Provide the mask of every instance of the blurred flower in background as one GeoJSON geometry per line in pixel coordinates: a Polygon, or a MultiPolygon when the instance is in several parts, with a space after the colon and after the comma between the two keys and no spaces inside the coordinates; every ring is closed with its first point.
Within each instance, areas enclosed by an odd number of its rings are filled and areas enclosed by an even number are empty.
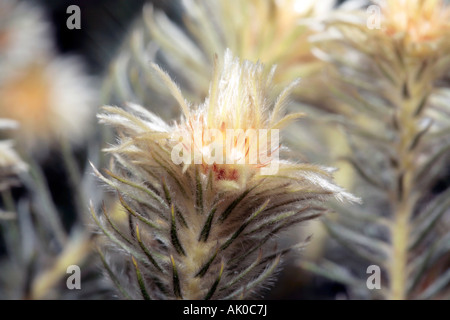
{"type": "MultiPolygon", "coordinates": [[[[274,80],[274,93],[294,80],[301,77],[311,77],[319,72],[323,63],[312,54],[308,39],[313,32],[311,26],[313,19],[325,16],[337,2],[332,0],[307,1],[289,0],[267,0],[259,1],[219,0],[207,1],[185,0],[174,1],[166,12],[156,8],[150,3],[145,6],[142,17],[130,31],[128,37],[111,67],[110,74],[105,80],[105,90],[108,102],[119,103],[131,101],[144,105],[156,104],[172,105],[172,108],[161,108],[158,112],[164,117],[169,118],[178,112],[175,101],[153,75],[148,62],[154,61],[163,66],[181,87],[190,101],[201,102],[207,95],[215,54],[219,55],[219,62],[223,59],[223,53],[228,48],[238,56],[255,62],[259,61],[268,66],[276,64],[278,72],[274,80]]],[[[314,93],[309,90],[306,81],[295,89],[302,92],[305,97],[314,93]]]]}
{"type": "Polygon", "coordinates": [[[16,0],[1,0],[0,5],[0,84],[18,69],[22,68],[31,62],[46,56],[55,49],[51,36],[51,26],[45,16],[43,9],[35,4],[28,2],[20,2],[16,0]]]}
{"type": "Polygon", "coordinates": [[[382,20],[384,32],[387,36],[395,38],[416,55],[427,55],[432,51],[438,52],[446,47],[449,47],[448,39],[450,27],[450,9],[445,5],[444,1],[428,0],[423,1],[417,0],[402,1],[388,0],[379,2],[382,9],[382,20]]]}
{"type": "Polygon", "coordinates": [[[94,89],[92,81],[83,71],[81,61],[74,58],[63,58],[50,56],[47,62],[43,59],[33,61],[19,69],[7,79],[5,79],[0,87],[0,116],[17,121],[21,125],[14,133],[20,144],[32,149],[41,151],[59,139],[67,140],[74,143],[81,144],[94,127],[92,119],[95,109],[94,89]]]}
{"type": "Polygon", "coordinates": [[[64,299],[90,297],[98,297],[107,288],[99,282],[98,271],[87,257],[92,254],[91,235],[86,228],[83,217],[84,189],[89,190],[81,165],[82,159],[79,154],[73,152],[72,147],[76,146],[81,150],[89,149],[85,143],[87,137],[95,132],[94,114],[98,105],[97,92],[94,79],[88,75],[83,61],[78,57],[60,54],[55,42],[52,25],[44,11],[36,2],[26,1],[0,0],[0,119],[0,136],[6,140],[0,141],[0,268],[0,299],[64,299]],[[87,277],[87,291],[80,292],[68,290],[65,281],[67,267],[73,264],[82,266],[87,277]]]}
{"type": "Polygon", "coordinates": [[[53,44],[51,29],[44,15],[39,7],[9,0],[1,3],[0,13],[1,17],[0,33],[3,39],[0,44],[1,69],[0,90],[0,117],[12,119],[19,123],[19,128],[12,133],[21,148],[32,149],[36,151],[42,151],[59,139],[77,143],[81,143],[92,129],[93,125],[92,118],[95,112],[95,83],[86,75],[82,61],[73,57],[59,57],[53,44]]]}

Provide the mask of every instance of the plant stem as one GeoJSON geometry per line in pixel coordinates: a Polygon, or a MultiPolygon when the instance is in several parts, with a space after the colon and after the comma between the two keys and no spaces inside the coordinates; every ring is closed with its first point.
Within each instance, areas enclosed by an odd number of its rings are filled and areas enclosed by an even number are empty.
{"type": "Polygon", "coordinates": [[[71,146],[69,141],[61,138],[60,143],[62,156],[64,165],[68,175],[70,188],[72,189],[74,199],[74,203],[78,217],[83,221],[85,210],[85,204],[88,203],[82,189],[82,174],[79,169],[71,146]]]}
{"type": "Polygon", "coordinates": [[[397,205],[394,219],[395,219],[392,231],[392,250],[391,281],[391,300],[402,300],[406,299],[406,286],[407,274],[408,252],[409,226],[409,221],[411,209],[408,203],[408,198],[397,205]]]}
{"type": "Polygon", "coordinates": [[[393,300],[403,300],[408,298],[407,289],[410,228],[410,222],[417,198],[414,188],[415,158],[415,148],[411,148],[413,142],[419,131],[416,110],[422,99],[423,90],[420,90],[420,84],[410,80],[406,72],[405,83],[399,93],[398,125],[396,149],[397,167],[396,173],[397,187],[395,195],[391,200],[393,211],[393,224],[391,228],[392,242],[392,257],[390,269],[391,293],[390,298],[393,300]]]}

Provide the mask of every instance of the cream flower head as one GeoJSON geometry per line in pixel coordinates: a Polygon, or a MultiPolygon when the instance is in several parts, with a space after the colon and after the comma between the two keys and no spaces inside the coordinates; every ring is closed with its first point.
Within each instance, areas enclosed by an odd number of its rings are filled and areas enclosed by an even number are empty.
{"type": "Polygon", "coordinates": [[[447,32],[450,27],[450,9],[445,7],[443,0],[396,0],[389,0],[381,2],[383,6],[383,13],[386,25],[385,32],[390,35],[396,35],[403,32],[410,42],[423,42],[432,41],[441,38],[443,33],[447,32]]]}
{"type": "Polygon", "coordinates": [[[432,52],[441,53],[450,51],[450,46],[447,41],[450,35],[450,7],[441,0],[385,0],[380,2],[382,10],[382,31],[388,36],[397,39],[409,54],[421,56],[428,55],[432,52]]]}

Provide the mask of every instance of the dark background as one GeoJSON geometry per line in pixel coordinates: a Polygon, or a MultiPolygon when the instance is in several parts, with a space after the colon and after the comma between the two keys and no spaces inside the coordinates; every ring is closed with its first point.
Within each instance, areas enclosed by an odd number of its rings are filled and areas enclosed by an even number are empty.
{"type": "Polygon", "coordinates": [[[175,1],[155,0],[151,1],[139,0],[25,0],[23,1],[36,2],[45,8],[48,15],[48,19],[52,22],[54,29],[56,42],[61,53],[67,53],[80,55],[85,59],[91,73],[100,74],[107,68],[108,64],[114,56],[120,45],[126,32],[130,27],[134,20],[140,16],[142,7],[146,2],[153,3],[155,7],[169,11],[175,1]],[[71,13],[66,13],[67,8],[71,5],[76,5],[80,7],[81,15],[81,29],[67,29],[66,22],[71,13]]]}
{"type": "MultiPolygon", "coordinates": [[[[38,3],[46,9],[48,13],[48,17],[54,25],[55,37],[59,48],[62,53],[75,53],[83,56],[88,64],[91,72],[96,73],[100,73],[105,70],[109,62],[114,56],[124,36],[134,20],[140,16],[142,7],[146,3],[152,3],[157,8],[164,10],[168,16],[175,20],[179,18],[179,12],[176,11],[176,4],[179,0],[22,0],[31,2],[33,1],[38,3]],[[71,30],[66,27],[66,22],[70,14],[66,13],[67,7],[71,5],[79,5],[81,13],[81,30],[75,29],[71,30]]],[[[346,0],[339,0],[339,4],[346,0]]]]}

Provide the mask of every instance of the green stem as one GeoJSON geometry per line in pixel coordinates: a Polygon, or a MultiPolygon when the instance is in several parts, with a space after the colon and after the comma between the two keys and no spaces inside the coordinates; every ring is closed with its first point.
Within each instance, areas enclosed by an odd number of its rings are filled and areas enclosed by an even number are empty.
{"type": "Polygon", "coordinates": [[[408,255],[409,227],[409,222],[411,211],[411,209],[407,201],[398,202],[395,212],[394,223],[392,230],[392,250],[391,279],[391,300],[403,300],[407,298],[406,288],[407,276],[408,255]]]}
{"type": "Polygon", "coordinates": [[[10,189],[8,188],[7,188],[1,192],[1,197],[4,204],[6,210],[12,212],[17,212],[14,200],[10,189]]]}
{"type": "Polygon", "coordinates": [[[32,156],[24,157],[30,166],[30,175],[28,179],[24,179],[24,183],[37,200],[39,209],[38,210],[42,217],[47,222],[57,241],[58,245],[62,248],[67,240],[67,236],[62,224],[60,214],[55,205],[51,196],[51,193],[44,174],[40,166],[32,156]]]}

